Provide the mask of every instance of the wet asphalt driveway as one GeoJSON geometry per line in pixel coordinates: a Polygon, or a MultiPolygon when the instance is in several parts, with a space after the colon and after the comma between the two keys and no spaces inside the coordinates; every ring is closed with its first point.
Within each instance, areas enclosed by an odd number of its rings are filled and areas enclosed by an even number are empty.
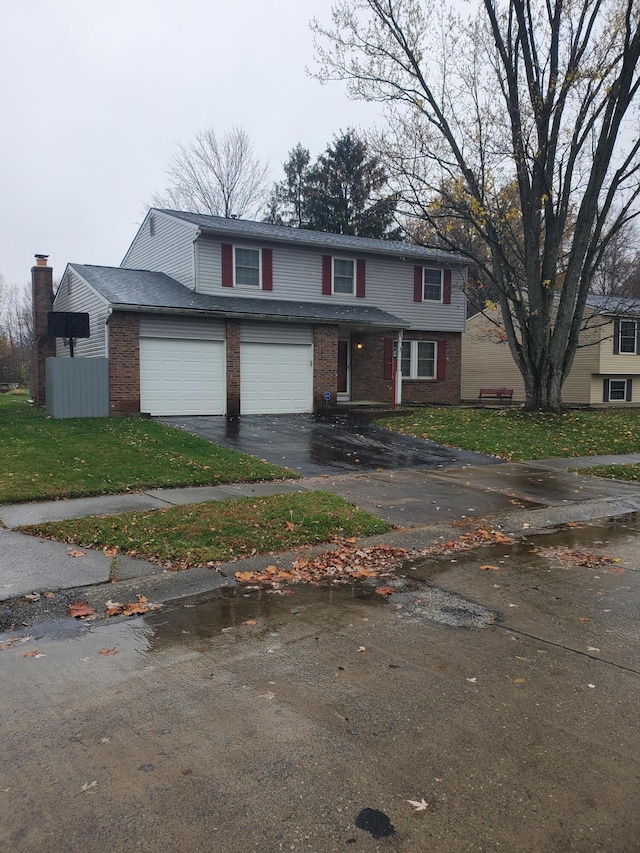
{"type": "Polygon", "coordinates": [[[495,464],[498,460],[494,457],[440,445],[436,443],[398,434],[372,424],[361,416],[350,414],[319,416],[301,414],[249,416],[232,419],[218,416],[164,417],[157,419],[164,423],[187,431],[216,443],[294,470],[303,476],[312,476],[360,471],[393,470],[413,468],[434,469],[467,465],[495,464]]]}

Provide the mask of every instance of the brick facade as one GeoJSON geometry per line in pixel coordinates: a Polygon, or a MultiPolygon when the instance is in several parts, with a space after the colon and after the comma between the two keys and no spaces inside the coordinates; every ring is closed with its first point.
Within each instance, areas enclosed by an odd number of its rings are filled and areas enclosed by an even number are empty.
{"type": "Polygon", "coordinates": [[[109,390],[111,415],[132,415],[140,412],[140,358],[139,335],[139,314],[126,312],[113,312],[108,321],[109,361],[109,390]]]}
{"type": "Polygon", "coordinates": [[[403,340],[411,340],[444,341],[446,348],[446,361],[445,378],[441,380],[415,380],[403,379],[402,384],[403,388],[402,399],[403,404],[425,404],[456,405],[460,403],[461,369],[461,333],[406,332],[403,340]]]}
{"type": "Polygon", "coordinates": [[[232,320],[226,320],[226,362],[227,384],[227,416],[236,417],[240,414],[240,392],[241,382],[240,359],[240,323],[232,320]]]}
{"type": "Polygon", "coordinates": [[[48,326],[48,312],[52,310],[53,294],[53,270],[44,262],[40,262],[32,268],[32,296],[33,330],[34,342],[32,350],[31,373],[32,395],[35,406],[44,406],[46,402],[46,359],[56,355],[56,344],[55,339],[47,334],[48,326]]]}
{"type": "MultiPolygon", "coordinates": [[[[418,380],[402,379],[402,403],[457,405],[460,401],[461,361],[461,333],[425,332],[405,332],[403,338],[409,340],[445,341],[446,359],[445,378],[441,380],[418,380]]],[[[351,401],[370,400],[392,402],[392,381],[384,379],[384,336],[372,335],[354,335],[352,339],[351,378],[351,401]],[[363,344],[361,350],[356,347],[358,342],[363,344]]]]}
{"type": "Polygon", "coordinates": [[[327,326],[319,325],[313,327],[313,344],[314,348],[313,369],[313,412],[321,412],[336,405],[338,352],[338,331],[337,326],[327,326]],[[327,390],[331,395],[330,401],[325,401],[324,394],[327,390]]]}

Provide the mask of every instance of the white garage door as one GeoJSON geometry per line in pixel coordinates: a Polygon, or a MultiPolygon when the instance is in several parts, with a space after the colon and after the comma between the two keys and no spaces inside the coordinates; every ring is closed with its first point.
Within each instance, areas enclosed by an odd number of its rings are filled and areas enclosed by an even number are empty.
{"type": "Polygon", "coordinates": [[[312,408],[312,345],[306,344],[241,342],[241,414],[269,414],[310,412],[312,408]]]}
{"type": "Polygon", "coordinates": [[[226,379],[224,349],[224,342],[209,340],[185,340],[150,337],[140,337],[140,365],[141,411],[156,415],[220,415],[226,413],[226,379]]]}

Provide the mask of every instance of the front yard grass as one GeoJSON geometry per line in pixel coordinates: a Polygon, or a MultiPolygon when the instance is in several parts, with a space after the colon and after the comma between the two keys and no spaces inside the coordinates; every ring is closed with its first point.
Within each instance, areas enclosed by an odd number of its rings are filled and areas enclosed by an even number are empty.
{"type": "Polygon", "coordinates": [[[323,491],[209,502],[144,512],[136,512],[107,517],[93,517],[21,527],[24,532],[90,548],[116,548],[122,553],[152,561],[167,568],[180,569],[217,563],[261,553],[286,550],[300,546],[326,542],[336,537],[357,537],[384,533],[391,528],[386,522],[358,509],[340,497],[323,491]]]}
{"type": "Polygon", "coordinates": [[[95,495],[147,488],[248,482],[297,477],[294,472],[217,445],[182,431],[149,420],[126,418],[48,419],[42,411],[29,405],[25,395],[3,394],[0,398],[0,503],[4,503],[95,495]]]}
{"type": "Polygon", "coordinates": [[[576,469],[581,474],[597,476],[605,478],[636,482],[640,482],[640,464],[628,464],[626,465],[605,465],[576,469]]]}
{"type": "Polygon", "coordinates": [[[640,417],[637,411],[627,410],[572,411],[559,415],[524,412],[519,409],[483,409],[456,407],[423,408],[407,416],[387,419],[377,422],[390,429],[451,446],[488,454],[515,461],[560,457],[631,453],[640,452],[640,417]]]}

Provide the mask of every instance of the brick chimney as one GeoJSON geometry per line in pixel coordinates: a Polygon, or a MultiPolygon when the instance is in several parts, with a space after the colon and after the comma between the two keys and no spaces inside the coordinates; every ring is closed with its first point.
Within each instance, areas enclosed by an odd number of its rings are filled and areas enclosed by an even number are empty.
{"type": "Polygon", "coordinates": [[[55,339],[47,334],[48,328],[48,312],[52,310],[53,294],[53,270],[48,264],[48,255],[36,254],[36,265],[32,267],[32,293],[33,327],[34,341],[32,355],[32,393],[34,404],[38,406],[44,406],[46,402],[46,358],[55,357],[56,345],[55,339]]]}

